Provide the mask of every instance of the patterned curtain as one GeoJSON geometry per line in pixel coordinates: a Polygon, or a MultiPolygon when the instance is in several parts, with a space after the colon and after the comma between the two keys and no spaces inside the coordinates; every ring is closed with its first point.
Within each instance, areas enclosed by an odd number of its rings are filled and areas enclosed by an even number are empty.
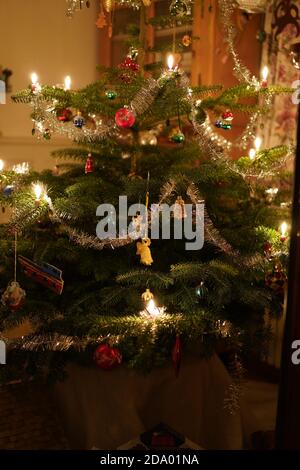
{"type": "MultiPolygon", "coordinates": [[[[299,13],[300,7],[300,0],[276,0],[268,3],[265,21],[265,26],[266,40],[263,47],[262,58],[262,65],[268,65],[269,69],[269,83],[292,87],[293,82],[300,79],[300,17],[299,13]]],[[[293,104],[291,94],[276,97],[273,110],[264,124],[264,143],[266,147],[270,147],[293,141],[295,141],[297,116],[297,106],[293,104]]]]}
{"type": "MultiPolygon", "coordinates": [[[[263,46],[261,66],[267,65],[269,69],[268,83],[291,87],[295,81],[300,80],[300,0],[269,0],[265,17],[265,27],[266,39],[263,46]]],[[[266,148],[291,142],[295,143],[296,139],[297,115],[297,105],[292,102],[292,93],[275,97],[272,111],[264,121],[262,132],[264,137],[264,145],[266,148]]],[[[280,365],[282,340],[284,325],[284,316],[279,319],[275,319],[267,313],[266,320],[273,332],[274,336],[272,344],[271,343],[268,356],[267,361],[279,368],[280,365]]],[[[297,88],[300,88],[300,82],[297,88]]]]}

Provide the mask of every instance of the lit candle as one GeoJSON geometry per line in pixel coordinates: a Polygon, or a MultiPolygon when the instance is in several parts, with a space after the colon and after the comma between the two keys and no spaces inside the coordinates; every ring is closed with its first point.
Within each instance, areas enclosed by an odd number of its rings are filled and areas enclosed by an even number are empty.
{"type": "Polygon", "coordinates": [[[38,77],[36,73],[34,71],[31,75],[31,88],[34,93],[38,93],[41,89],[41,87],[38,81],[38,77]]]}
{"type": "Polygon", "coordinates": [[[158,316],[160,314],[160,310],[159,309],[156,305],[153,299],[150,299],[148,303],[146,309],[148,313],[152,316],[158,316]]]}
{"type": "Polygon", "coordinates": [[[266,66],[264,66],[262,70],[262,79],[261,86],[263,87],[267,87],[268,85],[267,80],[269,72],[268,67],[266,66]]]}
{"type": "Polygon", "coordinates": [[[287,236],[287,223],[285,222],[283,222],[280,227],[281,237],[280,235],[280,239],[283,243],[286,240],[287,236]]]}
{"type": "Polygon", "coordinates": [[[250,160],[254,160],[256,154],[256,150],[253,148],[252,147],[249,151],[249,156],[250,160]]]}
{"type": "Polygon", "coordinates": [[[257,136],[254,142],[254,144],[256,152],[258,152],[260,149],[262,143],[262,139],[258,136],[257,136]]]}
{"type": "Polygon", "coordinates": [[[0,160],[0,171],[3,171],[5,164],[3,160],[1,158],[0,160]]]}
{"type": "Polygon", "coordinates": [[[174,58],[173,54],[169,54],[167,58],[167,63],[169,71],[173,71],[174,63],[174,58]]]}
{"type": "Polygon", "coordinates": [[[64,89],[66,90],[70,90],[71,88],[71,78],[70,76],[66,76],[64,82],[64,89]]]}
{"type": "Polygon", "coordinates": [[[34,184],[33,185],[33,189],[35,196],[35,203],[36,205],[40,205],[40,203],[42,192],[42,186],[38,183],[34,184]]]}

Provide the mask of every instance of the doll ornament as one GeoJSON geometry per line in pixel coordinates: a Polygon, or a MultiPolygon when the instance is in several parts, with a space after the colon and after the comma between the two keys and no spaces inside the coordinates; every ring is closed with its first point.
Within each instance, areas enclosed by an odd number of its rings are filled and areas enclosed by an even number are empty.
{"type": "Polygon", "coordinates": [[[12,311],[15,311],[19,309],[23,304],[25,300],[26,293],[25,292],[20,286],[18,282],[14,281],[12,281],[8,286],[1,298],[1,303],[12,311]]]}
{"type": "Polygon", "coordinates": [[[137,242],[137,250],[136,254],[140,256],[140,260],[141,264],[143,264],[147,266],[150,266],[153,262],[153,261],[150,248],[149,248],[151,244],[151,240],[148,238],[143,238],[142,240],[137,242]]]}

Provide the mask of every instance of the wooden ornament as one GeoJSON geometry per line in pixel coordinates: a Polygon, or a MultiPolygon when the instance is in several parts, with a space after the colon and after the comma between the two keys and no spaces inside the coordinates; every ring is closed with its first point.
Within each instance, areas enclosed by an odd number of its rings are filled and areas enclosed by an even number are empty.
{"type": "Polygon", "coordinates": [[[137,250],[136,254],[140,256],[140,260],[141,264],[143,264],[149,266],[153,263],[153,261],[150,248],[149,248],[151,244],[151,240],[148,238],[143,238],[141,241],[137,242],[137,250]]]}

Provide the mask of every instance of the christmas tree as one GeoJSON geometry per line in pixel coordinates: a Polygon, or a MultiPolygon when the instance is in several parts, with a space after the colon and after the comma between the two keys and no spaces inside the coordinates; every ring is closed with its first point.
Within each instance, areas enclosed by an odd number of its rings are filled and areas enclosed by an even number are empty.
{"type": "MultiPolygon", "coordinates": [[[[2,332],[29,319],[32,334],[9,342],[12,367],[1,370],[3,381],[9,376],[60,375],[67,361],[72,360],[88,364],[95,360],[98,366],[107,370],[121,363],[146,370],[172,360],[178,372],[181,351],[200,344],[200,356],[208,357],[220,345],[244,352],[253,350],[263,352],[270,333],[264,322],[265,310],[280,315],[282,308],[287,250],[287,227],[277,230],[281,221],[288,220],[289,175],[284,169],[284,163],[293,150],[291,144],[261,150],[258,125],[270,107],[274,94],[292,91],[252,76],[235,54],[229,18],[233,8],[221,8],[224,26],[240,84],[228,89],[214,85],[191,86],[178,61],[178,45],[174,42],[167,47],[166,62],[147,63],[145,32],[147,22],[145,2],[129,1],[127,5],[141,8],[140,28],[130,28],[129,55],[115,68],[99,67],[99,80],[81,90],[72,90],[68,79],[63,87],[40,85],[36,76],[32,76],[32,85],[13,96],[14,101],[32,106],[33,134],[48,140],[58,132],[78,144],[54,153],[54,159],[63,161],[53,169],[38,173],[22,165],[0,173],[0,204],[12,209],[11,221],[1,227],[1,273],[2,303],[0,314],[2,332]],[[204,246],[187,250],[187,239],[176,236],[176,229],[188,221],[195,237],[200,236],[204,222],[204,246]],[[248,113],[249,123],[239,142],[230,143],[230,130],[234,123],[235,113],[248,113]],[[155,237],[151,231],[156,219],[164,229],[162,210],[170,207],[170,236],[155,237]],[[119,196],[127,197],[128,206],[136,203],[135,214],[125,215],[119,212],[119,196]],[[232,161],[229,153],[234,145],[239,148],[241,157],[232,161]],[[228,131],[228,140],[219,133],[219,128],[228,131]],[[277,192],[279,177],[286,181],[277,192]],[[99,209],[105,203],[106,211],[99,209]]],[[[171,1],[168,17],[151,19],[151,24],[184,24],[192,21],[192,1],[171,1]]]]}

